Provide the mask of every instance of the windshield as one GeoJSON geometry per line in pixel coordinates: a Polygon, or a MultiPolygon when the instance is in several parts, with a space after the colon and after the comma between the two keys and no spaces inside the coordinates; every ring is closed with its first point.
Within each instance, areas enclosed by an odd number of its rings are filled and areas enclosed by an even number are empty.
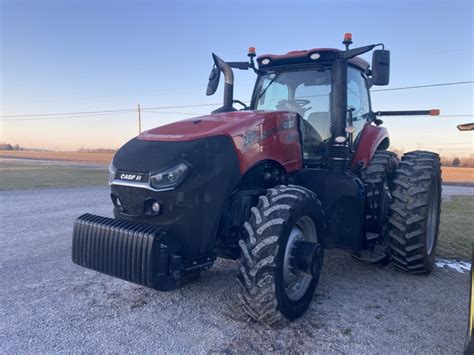
{"type": "MultiPolygon", "coordinates": [[[[325,152],[325,144],[331,139],[331,119],[330,110],[331,82],[331,70],[322,66],[295,70],[282,70],[262,75],[258,79],[254,96],[253,109],[269,111],[291,111],[297,113],[303,118],[301,128],[304,150],[304,157],[310,159],[319,159],[325,152]]],[[[349,66],[348,71],[347,98],[347,107],[352,109],[352,125],[356,131],[354,137],[361,132],[366,120],[366,116],[370,113],[370,105],[367,82],[363,73],[359,69],[349,66]]]]}
{"type": "Polygon", "coordinates": [[[275,72],[260,76],[257,83],[254,109],[271,111],[284,110],[299,113],[306,121],[312,113],[329,113],[329,109],[331,86],[331,75],[329,70],[323,67],[311,68],[312,69],[275,72]]]}
{"type": "Polygon", "coordinates": [[[320,159],[325,156],[326,144],[330,138],[330,110],[331,76],[330,70],[323,67],[313,67],[302,70],[287,70],[274,72],[260,76],[257,82],[253,109],[269,111],[290,111],[298,113],[303,119],[301,129],[303,145],[303,159],[320,159]]]}

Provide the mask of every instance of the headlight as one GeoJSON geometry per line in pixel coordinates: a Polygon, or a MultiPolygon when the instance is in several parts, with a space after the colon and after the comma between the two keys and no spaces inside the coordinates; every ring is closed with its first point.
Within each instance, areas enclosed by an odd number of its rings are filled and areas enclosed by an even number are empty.
{"type": "Polygon", "coordinates": [[[164,171],[154,175],[150,176],[150,184],[153,188],[157,189],[161,189],[177,187],[186,178],[189,168],[185,163],[181,162],[174,166],[164,171]]]}
{"type": "Polygon", "coordinates": [[[112,162],[109,166],[109,184],[111,184],[115,178],[117,171],[117,170],[114,166],[112,162]]]}

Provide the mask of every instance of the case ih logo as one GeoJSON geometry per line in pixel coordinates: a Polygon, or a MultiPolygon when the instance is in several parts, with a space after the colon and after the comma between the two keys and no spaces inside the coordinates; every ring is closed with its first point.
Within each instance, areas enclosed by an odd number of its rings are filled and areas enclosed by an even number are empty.
{"type": "Polygon", "coordinates": [[[126,173],[122,173],[118,175],[121,180],[134,181],[142,181],[143,177],[143,175],[137,174],[126,173]]]}
{"type": "Polygon", "coordinates": [[[247,132],[243,135],[243,143],[242,148],[247,148],[258,142],[262,141],[269,137],[269,136],[281,131],[286,130],[293,129],[295,126],[295,122],[294,118],[286,118],[282,123],[282,124],[272,129],[264,131],[259,135],[256,128],[255,128],[247,132]]]}

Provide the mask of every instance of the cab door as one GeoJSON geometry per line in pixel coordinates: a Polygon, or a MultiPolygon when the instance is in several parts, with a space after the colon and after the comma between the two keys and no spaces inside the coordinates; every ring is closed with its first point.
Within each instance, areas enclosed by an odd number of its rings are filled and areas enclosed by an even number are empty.
{"type": "Polygon", "coordinates": [[[351,66],[348,67],[348,82],[347,86],[348,90],[347,97],[347,103],[348,109],[353,109],[352,114],[353,119],[352,126],[356,129],[354,134],[352,135],[352,139],[355,140],[357,136],[361,133],[367,118],[371,110],[368,90],[369,90],[367,81],[362,71],[351,66]]]}

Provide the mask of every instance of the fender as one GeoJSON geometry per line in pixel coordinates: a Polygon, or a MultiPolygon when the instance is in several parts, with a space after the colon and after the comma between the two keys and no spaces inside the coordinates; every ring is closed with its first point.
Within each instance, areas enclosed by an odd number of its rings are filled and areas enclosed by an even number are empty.
{"type": "Polygon", "coordinates": [[[300,136],[298,128],[298,115],[288,112],[269,112],[261,119],[233,134],[233,138],[240,164],[240,170],[243,175],[261,161],[274,161],[278,163],[288,172],[300,170],[303,166],[300,140],[300,136]]]}
{"type": "Polygon", "coordinates": [[[387,149],[389,145],[389,138],[387,129],[384,127],[379,127],[374,125],[370,123],[366,123],[363,128],[357,143],[357,148],[354,155],[352,162],[353,167],[362,162],[365,167],[372,158],[376,150],[381,149],[387,149]]]}

